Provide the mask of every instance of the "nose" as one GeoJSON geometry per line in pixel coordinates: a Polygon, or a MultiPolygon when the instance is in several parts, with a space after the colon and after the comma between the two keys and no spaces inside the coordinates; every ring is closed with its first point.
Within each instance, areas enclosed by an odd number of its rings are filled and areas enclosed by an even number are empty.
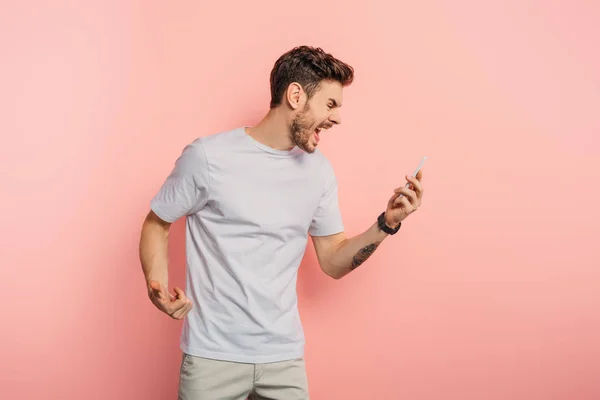
{"type": "Polygon", "coordinates": [[[332,113],[329,119],[333,124],[337,124],[337,125],[341,124],[341,118],[338,110],[337,110],[332,113]]]}

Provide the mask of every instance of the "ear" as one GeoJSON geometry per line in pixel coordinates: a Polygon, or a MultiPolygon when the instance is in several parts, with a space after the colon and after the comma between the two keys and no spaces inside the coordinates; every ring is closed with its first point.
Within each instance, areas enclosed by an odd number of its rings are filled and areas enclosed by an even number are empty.
{"type": "Polygon", "coordinates": [[[301,85],[296,82],[292,82],[288,87],[286,93],[286,98],[288,103],[293,110],[300,108],[304,96],[305,98],[305,93],[301,85]]]}

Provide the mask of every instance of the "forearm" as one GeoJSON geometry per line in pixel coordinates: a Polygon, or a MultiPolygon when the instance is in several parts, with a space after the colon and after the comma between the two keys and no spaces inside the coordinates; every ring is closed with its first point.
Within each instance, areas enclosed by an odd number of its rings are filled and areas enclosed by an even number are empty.
{"type": "Polygon", "coordinates": [[[156,222],[149,216],[144,223],[141,234],[139,249],[139,255],[146,282],[153,280],[157,281],[168,288],[168,228],[156,222]]]}
{"type": "Polygon", "coordinates": [[[376,250],[388,235],[388,234],[380,230],[376,222],[367,230],[361,234],[344,240],[335,248],[330,257],[327,268],[330,276],[338,279],[344,276],[365,262],[376,250]]]}

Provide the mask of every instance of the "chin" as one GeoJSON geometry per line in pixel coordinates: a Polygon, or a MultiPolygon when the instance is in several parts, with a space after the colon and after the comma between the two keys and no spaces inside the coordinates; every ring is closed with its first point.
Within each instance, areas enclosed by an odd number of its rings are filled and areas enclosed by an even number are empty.
{"type": "Polygon", "coordinates": [[[307,153],[314,153],[316,149],[316,146],[310,145],[306,145],[308,146],[302,146],[301,149],[307,153]]]}
{"type": "Polygon", "coordinates": [[[312,135],[308,135],[304,134],[305,135],[293,135],[293,140],[296,146],[300,149],[307,153],[314,153],[317,147],[317,143],[315,139],[312,135]]]}

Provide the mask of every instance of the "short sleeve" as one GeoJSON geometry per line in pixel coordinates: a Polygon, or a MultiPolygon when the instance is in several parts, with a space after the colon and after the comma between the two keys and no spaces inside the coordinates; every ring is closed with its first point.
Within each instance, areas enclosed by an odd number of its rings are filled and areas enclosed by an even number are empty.
{"type": "Polygon", "coordinates": [[[155,196],[151,201],[151,209],[162,219],[167,222],[173,222],[182,217],[196,213],[205,205],[208,199],[209,189],[208,163],[201,139],[197,139],[186,146],[176,161],[173,169],[164,182],[155,196]]]}
{"type": "Polygon", "coordinates": [[[321,198],[319,205],[311,223],[309,231],[310,236],[326,236],[342,232],[344,231],[343,223],[338,201],[338,183],[331,165],[327,160],[324,167],[326,171],[325,172],[324,192],[321,198]]]}

